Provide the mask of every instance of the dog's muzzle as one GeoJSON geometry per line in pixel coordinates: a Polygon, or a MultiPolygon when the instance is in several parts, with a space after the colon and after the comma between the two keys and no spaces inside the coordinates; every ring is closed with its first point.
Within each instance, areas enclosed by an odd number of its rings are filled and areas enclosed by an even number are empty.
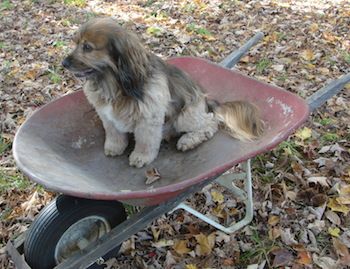
{"type": "Polygon", "coordinates": [[[71,58],[68,55],[62,62],[62,66],[73,73],[76,77],[87,77],[95,73],[95,70],[92,68],[87,68],[83,70],[77,70],[74,68],[73,67],[71,58]]]}

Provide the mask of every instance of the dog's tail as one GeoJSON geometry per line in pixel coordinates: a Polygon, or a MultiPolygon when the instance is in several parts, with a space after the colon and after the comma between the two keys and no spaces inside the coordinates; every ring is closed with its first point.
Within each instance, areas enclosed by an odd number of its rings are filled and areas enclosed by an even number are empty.
{"type": "Polygon", "coordinates": [[[255,139],[261,136],[263,132],[263,123],[260,117],[259,111],[257,107],[251,103],[244,101],[232,101],[221,104],[212,101],[207,103],[212,111],[213,111],[216,118],[220,123],[221,128],[227,132],[233,137],[243,141],[250,141],[255,139]]]}

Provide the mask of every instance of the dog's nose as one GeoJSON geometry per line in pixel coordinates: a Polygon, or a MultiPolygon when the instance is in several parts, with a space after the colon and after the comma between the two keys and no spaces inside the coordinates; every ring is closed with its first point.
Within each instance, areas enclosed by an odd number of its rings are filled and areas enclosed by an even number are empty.
{"type": "Polygon", "coordinates": [[[71,61],[67,58],[69,57],[65,58],[62,62],[62,66],[65,68],[69,68],[70,64],[71,66],[71,61]]]}

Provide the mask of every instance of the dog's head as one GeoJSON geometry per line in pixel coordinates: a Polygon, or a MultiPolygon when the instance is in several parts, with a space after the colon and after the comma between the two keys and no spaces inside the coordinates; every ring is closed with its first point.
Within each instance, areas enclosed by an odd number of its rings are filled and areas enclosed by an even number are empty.
{"type": "Polygon", "coordinates": [[[63,60],[62,65],[67,69],[74,73],[75,76],[90,79],[96,78],[103,79],[105,75],[113,76],[117,84],[126,95],[141,99],[142,97],[142,89],[148,74],[148,65],[149,55],[143,47],[137,37],[132,34],[121,27],[113,20],[108,18],[98,18],[90,21],[83,25],[76,34],[74,38],[76,45],[75,49],[63,60]]]}

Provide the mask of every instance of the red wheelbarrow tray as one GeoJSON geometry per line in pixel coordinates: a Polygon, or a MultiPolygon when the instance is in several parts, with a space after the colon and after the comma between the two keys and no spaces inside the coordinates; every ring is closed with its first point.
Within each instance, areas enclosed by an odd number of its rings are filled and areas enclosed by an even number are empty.
{"type": "Polygon", "coordinates": [[[168,144],[163,143],[157,160],[142,169],[129,167],[128,156],[132,149],[131,144],[126,153],[117,157],[105,157],[103,148],[104,131],[98,116],[81,91],[64,96],[44,106],[35,112],[19,129],[14,140],[14,157],[19,168],[32,180],[51,190],[73,196],[101,200],[119,200],[129,204],[146,206],[159,204],[175,196],[191,186],[207,179],[219,176],[234,165],[271,149],[282,141],[307,119],[309,112],[308,106],[304,100],[295,95],[280,88],[261,82],[235,71],[229,70],[206,60],[192,57],[181,57],[168,60],[169,63],[175,65],[185,71],[203,86],[209,97],[222,102],[234,100],[248,100],[257,105],[261,111],[262,117],[266,125],[264,133],[260,139],[250,142],[241,142],[220,131],[210,140],[202,144],[197,148],[184,153],[176,150],[176,141],[168,144]],[[151,168],[157,168],[162,178],[151,185],[145,185],[145,172],[151,168]]]}

